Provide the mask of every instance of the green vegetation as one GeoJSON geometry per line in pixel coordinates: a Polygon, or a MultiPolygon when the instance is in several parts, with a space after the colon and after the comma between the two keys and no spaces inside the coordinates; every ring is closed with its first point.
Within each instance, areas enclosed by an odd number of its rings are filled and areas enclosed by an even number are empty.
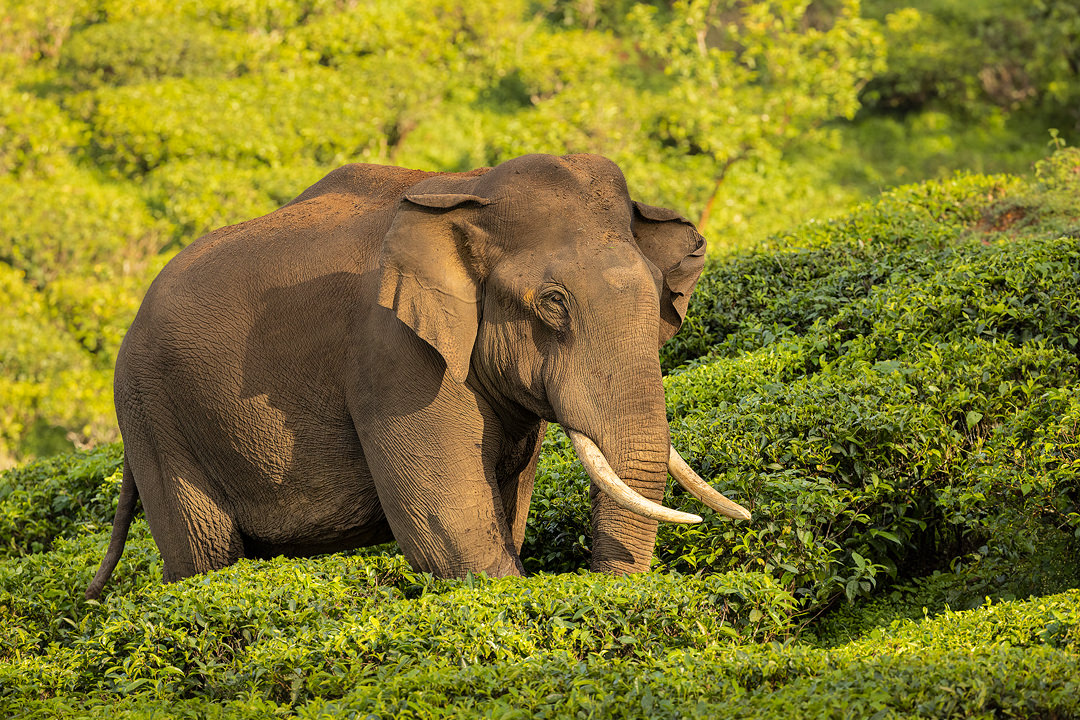
{"type": "MultiPolygon", "coordinates": [[[[1020,596],[1075,584],[1080,575],[1078,497],[1080,406],[1080,342],[1080,152],[1069,149],[1038,163],[1035,179],[972,175],[894,190],[843,218],[776,236],[757,250],[711,261],[696,292],[682,331],[663,351],[674,442],[726,493],[753,508],[754,522],[735,526],[713,515],[699,526],[663,526],[658,544],[656,566],[685,573],[753,567],[774,575],[811,615],[845,598],[872,595],[879,583],[950,571],[972,591],[965,601],[978,603],[982,591],[1020,596]]],[[[559,442],[544,456],[545,470],[560,486],[541,486],[527,544],[538,569],[571,569],[584,557],[587,485],[581,480],[574,498],[561,485],[568,477],[581,479],[567,443],[559,442]]],[[[668,502],[686,501],[679,491],[668,502]]]]}
{"type": "MultiPolygon", "coordinates": [[[[123,559],[101,603],[81,599],[103,553],[120,480],[120,446],[40,461],[0,474],[0,714],[15,717],[443,717],[573,717],[580,713],[619,717],[1076,717],[1080,712],[1076,683],[1080,638],[1080,151],[1066,148],[1039,162],[1032,177],[970,175],[898,188],[831,222],[811,222],[751,250],[713,258],[691,305],[685,329],[663,352],[674,442],[719,489],[753,509],[752,522],[730,522],[707,512],[702,525],[662,527],[653,572],[628,579],[588,574],[588,480],[560,431],[551,432],[543,455],[523,553],[531,578],[442,581],[412,571],[392,546],[302,560],[244,561],[222,571],[162,586],[160,558],[141,516],[137,518],[123,559]]],[[[665,504],[701,513],[699,502],[673,486],[665,504]]]]}
{"type": "Polygon", "coordinates": [[[1049,128],[1068,140],[1077,127],[1080,13],[1068,3],[865,0],[652,0],[512,0],[508,2],[291,0],[9,0],[0,14],[0,309],[0,467],[119,438],[108,393],[115,351],[151,278],[178,249],[208,230],[271,211],[342,162],[362,160],[441,170],[466,170],[530,152],[601,152],[620,163],[637,198],[676,209],[700,222],[715,254],[751,247],[809,217],[827,219],[887,186],[950,174],[957,167],[979,172],[1023,172],[1044,153],[1049,128]]]}
{"type": "MultiPolygon", "coordinates": [[[[1070,3],[940,0],[678,0],[530,0],[469,4],[448,0],[10,0],[0,12],[0,467],[23,464],[0,474],[0,717],[524,717],[1080,717],[1080,151],[1067,147],[1080,124],[1080,13],[1070,3]],[[440,581],[411,571],[392,545],[306,560],[243,561],[225,570],[163,587],[159,554],[140,515],[102,602],[81,599],[106,547],[122,464],[110,393],[112,360],[148,283],[175,252],[204,231],[273,210],[335,166],[353,159],[458,171],[530,152],[598,151],[620,162],[636,197],[700,219],[713,251],[681,333],[662,350],[673,441],[702,475],[753,511],[753,520],[661,528],[653,572],[627,580],[589,575],[588,480],[558,428],[547,437],[525,541],[526,579],[440,581]]],[[[664,503],[702,514],[699,502],[673,486],[664,503]]]]}

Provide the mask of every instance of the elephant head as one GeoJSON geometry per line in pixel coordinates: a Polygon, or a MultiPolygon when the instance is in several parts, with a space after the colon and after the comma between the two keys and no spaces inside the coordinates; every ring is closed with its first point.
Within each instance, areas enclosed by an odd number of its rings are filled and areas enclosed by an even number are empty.
{"type": "Polygon", "coordinates": [[[621,170],[604,158],[587,155],[559,157],[534,155],[511,160],[481,174],[431,177],[413,186],[404,197],[383,240],[377,301],[439,353],[453,382],[466,385],[493,405],[504,423],[536,417],[562,425],[592,479],[593,570],[622,573],[648,569],[659,520],[697,522],[700,517],[661,507],[668,471],[710,506],[731,517],[749,518],[747,511],[723,497],[695,475],[670,446],[658,348],[678,331],[704,261],[705,241],[692,224],[671,211],[631,201],[621,170]]]}

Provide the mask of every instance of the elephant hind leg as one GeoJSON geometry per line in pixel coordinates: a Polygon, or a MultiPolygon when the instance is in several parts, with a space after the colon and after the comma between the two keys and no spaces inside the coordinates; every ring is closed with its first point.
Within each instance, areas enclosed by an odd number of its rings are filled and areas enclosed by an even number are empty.
{"type": "Polygon", "coordinates": [[[235,520],[218,501],[197,484],[184,477],[175,478],[180,510],[180,517],[186,526],[188,542],[169,549],[168,553],[159,545],[164,561],[164,580],[168,582],[226,567],[245,556],[243,539],[235,520]]]}
{"type": "Polygon", "coordinates": [[[135,470],[144,509],[152,534],[164,561],[164,581],[171,582],[231,565],[244,555],[243,539],[235,520],[220,496],[213,492],[201,467],[191,459],[180,454],[171,457],[167,467],[162,467],[156,462],[145,464],[146,478],[135,470]]]}

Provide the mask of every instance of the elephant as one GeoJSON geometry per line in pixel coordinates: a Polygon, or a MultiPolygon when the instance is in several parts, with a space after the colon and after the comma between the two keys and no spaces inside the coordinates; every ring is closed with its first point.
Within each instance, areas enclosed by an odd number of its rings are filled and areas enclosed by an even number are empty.
{"type": "Polygon", "coordinates": [[[442,577],[522,575],[521,551],[539,452],[547,423],[556,422],[567,432],[591,479],[592,571],[623,574],[649,569],[659,521],[698,522],[702,517],[662,507],[668,471],[707,504],[728,517],[749,519],[749,513],[697,477],[670,444],[658,349],[677,332],[705,260],[705,240],[691,223],[670,210],[633,201],[618,165],[600,155],[528,155],[469,172],[441,173],[357,163],[337,168],[284,206],[264,216],[209,232],[177,253],[154,279],[122,343],[115,365],[114,399],[126,456],[112,534],[100,568],[84,595],[96,599],[119,561],[138,498],[163,561],[164,582],[226,567],[241,558],[314,555],[395,540],[413,568],[442,577]]]}

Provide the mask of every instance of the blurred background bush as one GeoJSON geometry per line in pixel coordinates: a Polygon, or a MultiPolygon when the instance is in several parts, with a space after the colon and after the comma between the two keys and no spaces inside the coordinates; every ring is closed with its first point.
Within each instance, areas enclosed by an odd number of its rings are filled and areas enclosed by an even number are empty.
{"type": "Polygon", "coordinates": [[[637,198],[677,209],[701,224],[716,256],[759,247],[769,235],[809,218],[830,218],[884,187],[925,178],[943,178],[960,166],[977,171],[1022,171],[1043,154],[1049,129],[1068,139],[1078,128],[1080,11],[1068,3],[855,0],[652,0],[514,0],[496,3],[461,3],[454,0],[182,0],[9,0],[0,11],[0,413],[0,468],[53,452],[118,439],[108,391],[116,349],[150,280],[173,253],[207,230],[271,211],[340,163],[370,161],[449,171],[494,164],[527,152],[599,152],[620,163],[637,198]]]}

